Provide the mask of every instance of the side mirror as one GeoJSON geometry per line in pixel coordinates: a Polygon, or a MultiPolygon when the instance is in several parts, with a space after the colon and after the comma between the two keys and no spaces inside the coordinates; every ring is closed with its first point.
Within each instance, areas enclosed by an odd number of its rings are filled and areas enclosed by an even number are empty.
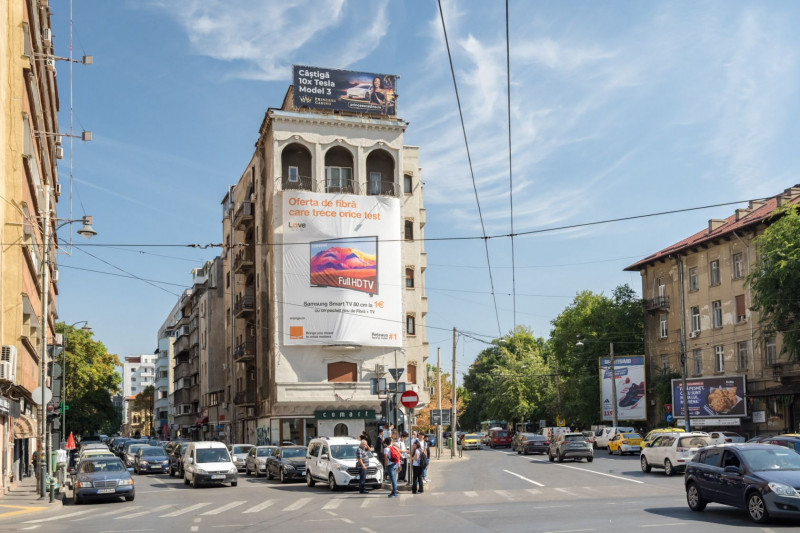
{"type": "Polygon", "coordinates": [[[724,473],[729,474],[735,474],[740,475],[742,472],[740,467],[729,465],[724,468],[724,473]]]}
{"type": "Polygon", "coordinates": [[[188,464],[193,464],[193,458],[191,457],[189,457],[185,460],[187,460],[188,464]]]}
{"type": "Polygon", "coordinates": [[[329,459],[328,454],[322,454],[320,457],[321,460],[327,460],[329,459]]]}

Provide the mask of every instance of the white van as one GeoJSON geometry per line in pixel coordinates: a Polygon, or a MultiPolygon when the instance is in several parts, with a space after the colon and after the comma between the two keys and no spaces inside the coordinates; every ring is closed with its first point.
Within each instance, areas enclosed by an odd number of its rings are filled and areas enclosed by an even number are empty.
{"type": "Polygon", "coordinates": [[[217,483],[230,483],[232,487],[237,486],[238,478],[238,471],[232,460],[229,452],[225,444],[215,441],[188,442],[182,461],[185,485],[191,484],[195,488],[202,484],[217,483]]]}
{"type": "MultiPolygon", "coordinates": [[[[352,486],[358,486],[359,480],[359,470],[356,460],[356,450],[360,445],[360,441],[351,437],[322,437],[311,440],[307,448],[306,457],[306,482],[309,487],[313,487],[317,482],[326,483],[333,492],[341,487],[352,486]]],[[[377,459],[369,453],[366,484],[375,489],[381,488],[383,477],[383,467],[377,459]]]]}
{"type": "Polygon", "coordinates": [[[613,426],[611,427],[606,427],[596,432],[596,436],[594,440],[594,448],[607,448],[610,440],[618,433],[635,433],[635,429],[632,427],[613,426]]]}

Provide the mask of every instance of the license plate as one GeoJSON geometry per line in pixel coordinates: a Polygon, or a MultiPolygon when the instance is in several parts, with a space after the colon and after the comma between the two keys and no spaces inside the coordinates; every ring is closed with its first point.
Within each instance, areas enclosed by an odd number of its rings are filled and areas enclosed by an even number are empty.
{"type": "Polygon", "coordinates": [[[97,492],[99,494],[106,494],[115,493],[116,489],[112,488],[109,488],[105,489],[98,489],[97,492]]]}
{"type": "Polygon", "coordinates": [[[156,469],[160,469],[164,467],[161,465],[152,465],[151,468],[156,469]]]}
{"type": "Polygon", "coordinates": [[[225,479],[225,475],[210,475],[211,479],[225,479]]]}

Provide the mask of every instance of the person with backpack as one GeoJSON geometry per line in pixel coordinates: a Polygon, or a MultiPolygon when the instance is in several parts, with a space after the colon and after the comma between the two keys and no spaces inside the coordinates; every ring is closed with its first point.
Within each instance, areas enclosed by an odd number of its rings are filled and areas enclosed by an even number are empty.
{"type": "Polygon", "coordinates": [[[423,465],[422,467],[423,459],[425,456],[421,449],[420,441],[418,441],[413,444],[411,453],[412,465],[412,494],[423,493],[424,489],[422,477],[423,465]]]}
{"type": "Polygon", "coordinates": [[[424,483],[428,483],[427,471],[430,463],[430,438],[426,435],[422,435],[421,440],[423,445],[424,465],[423,464],[422,478],[424,483]]]}
{"type": "Polygon", "coordinates": [[[384,446],[384,452],[385,464],[392,487],[392,492],[387,496],[390,498],[399,496],[397,489],[397,470],[401,460],[401,454],[397,448],[393,446],[391,437],[387,437],[383,442],[384,446]]]}

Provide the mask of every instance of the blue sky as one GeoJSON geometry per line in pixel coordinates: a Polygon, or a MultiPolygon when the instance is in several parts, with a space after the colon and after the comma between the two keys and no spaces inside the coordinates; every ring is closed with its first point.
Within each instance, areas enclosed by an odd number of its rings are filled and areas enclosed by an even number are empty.
{"type": "MultiPolygon", "coordinates": [[[[219,252],[181,247],[115,248],[111,244],[204,244],[221,242],[221,200],[229,184],[235,183],[248,162],[266,108],[279,106],[290,82],[292,63],[398,74],[398,116],[410,122],[405,143],[420,146],[427,215],[426,237],[475,236],[481,232],[438,11],[434,1],[390,1],[80,0],[74,5],[74,55],[93,54],[93,66],[74,66],[75,130],[92,130],[94,141],[74,144],[73,217],[93,214],[97,245],[60,256],[59,319],[69,323],[88,319],[98,339],[120,356],[154,351],[157,331],[195,267],[219,252]],[[91,271],[132,274],[148,282],[91,271]]],[[[514,228],[517,232],[772,195],[800,181],[798,65],[800,6],[792,2],[510,2],[514,228]]],[[[708,219],[729,216],[737,206],[516,238],[517,322],[547,338],[551,321],[581,289],[608,293],[623,282],[640,291],[639,274],[622,272],[623,267],[706,226],[708,219]]],[[[447,1],[443,3],[481,207],[488,235],[510,231],[504,2],[447,1]]],[[[509,239],[494,239],[489,242],[500,321],[498,330],[482,241],[427,242],[430,361],[435,362],[437,346],[449,362],[452,328],[496,337],[514,327],[509,239]]],[[[68,1],[52,2],[54,40],[57,54],[68,55],[69,33],[68,1]]],[[[60,130],[69,129],[69,75],[66,63],[59,63],[60,130]]],[[[459,341],[459,371],[464,371],[483,345],[459,341]]],[[[59,170],[65,193],[69,177],[68,153],[59,170]]],[[[70,215],[67,193],[57,207],[61,218],[70,215]]]]}

